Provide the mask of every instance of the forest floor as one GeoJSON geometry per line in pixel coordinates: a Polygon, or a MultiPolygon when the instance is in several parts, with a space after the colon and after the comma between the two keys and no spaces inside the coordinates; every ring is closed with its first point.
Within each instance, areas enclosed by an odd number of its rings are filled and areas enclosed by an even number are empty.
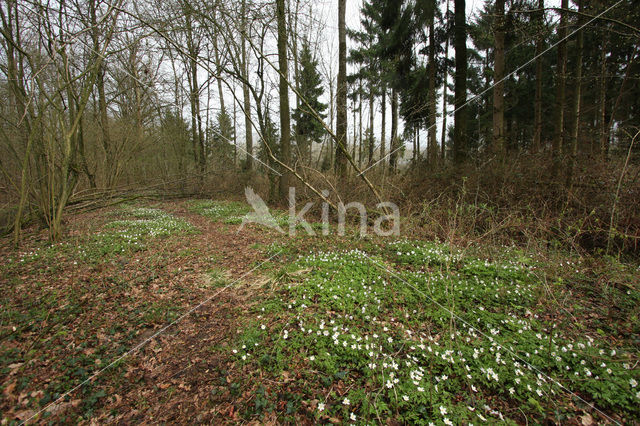
{"type": "Polygon", "coordinates": [[[445,243],[358,235],[350,228],[345,236],[287,236],[255,224],[240,228],[241,218],[250,208],[242,203],[204,200],[140,202],[67,217],[65,238],[52,246],[45,232],[32,228],[19,248],[14,248],[9,238],[0,239],[0,424],[39,423],[261,423],[454,424],[491,422],[583,424],[610,423],[632,424],[640,421],[640,267],[605,257],[580,257],[562,252],[530,253],[511,247],[455,247],[445,243]]]}

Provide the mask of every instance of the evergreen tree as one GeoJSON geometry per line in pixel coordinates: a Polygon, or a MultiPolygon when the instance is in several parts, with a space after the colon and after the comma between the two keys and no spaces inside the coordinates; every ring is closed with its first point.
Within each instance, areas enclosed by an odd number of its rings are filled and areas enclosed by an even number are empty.
{"type": "MultiPolygon", "coordinates": [[[[381,32],[381,2],[369,0],[364,2],[361,8],[360,25],[362,29],[358,31],[348,29],[348,36],[357,45],[349,51],[349,62],[359,67],[348,79],[352,82],[358,80],[362,82],[364,86],[369,106],[369,122],[365,133],[373,135],[375,111],[375,98],[382,93],[380,81],[382,66],[379,56],[381,32]]],[[[374,137],[367,137],[365,146],[369,164],[373,161],[374,144],[374,137]]]]}
{"type": "MultiPolygon", "coordinates": [[[[274,156],[278,157],[280,151],[278,142],[279,138],[279,131],[276,124],[271,117],[270,111],[267,107],[264,119],[264,130],[263,139],[258,149],[258,159],[263,163],[275,168],[279,168],[277,164],[273,162],[271,158],[268,154],[268,149],[263,145],[267,144],[274,156]]],[[[263,169],[263,165],[258,168],[263,169]]]]}
{"type": "MultiPolygon", "coordinates": [[[[539,48],[538,43],[540,37],[548,37],[552,30],[539,16],[537,9],[539,0],[531,0],[511,7],[505,14],[503,21],[505,37],[504,42],[505,58],[504,73],[507,77],[504,82],[504,128],[502,149],[527,149],[534,146],[538,131],[537,141],[549,140],[553,118],[549,107],[553,102],[553,85],[551,73],[544,73],[540,78],[540,99],[532,99],[531,95],[537,92],[538,78],[538,69],[537,64],[521,68],[519,66],[534,57],[539,48]],[[540,106],[540,114],[539,129],[536,131],[536,104],[540,106]]],[[[490,89],[495,80],[495,31],[500,13],[496,13],[494,3],[487,1],[475,20],[468,25],[469,35],[476,49],[469,49],[470,63],[468,74],[468,87],[470,95],[483,95],[467,106],[470,122],[468,130],[468,149],[487,152],[494,136],[492,132],[494,100],[490,89]]],[[[540,66],[549,69],[555,62],[552,54],[539,57],[540,66]]]]}
{"type": "Polygon", "coordinates": [[[323,90],[321,77],[317,69],[318,65],[317,60],[313,57],[309,44],[304,41],[300,55],[300,71],[298,77],[297,85],[299,89],[299,94],[303,100],[293,112],[293,118],[295,122],[295,132],[297,144],[304,161],[309,164],[311,162],[312,142],[319,142],[326,131],[319,118],[323,120],[326,116],[325,112],[327,108],[326,104],[322,103],[319,99],[323,94],[323,90]]]}
{"type": "MultiPolygon", "coordinates": [[[[403,118],[406,126],[416,129],[435,124],[436,87],[442,79],[435,54],[441,51],[440,45],[443,37],[441,33],[436,34],[434,22],[436,15],[437,5],[434,0],[419,0],[414,2],[404,1],[396,2],[376,2],[379,8],[378,15],[380,29],[377,45],[374,51],[381,57],[380,77],[392,88],[392,139],[390,149],[392,153],[400,149],[400,141],[396,135],[398,127],[397,122],[398,115],[403,118]]],[[[435,153],[435,132],[430,132],[429,139],[432,157],[435,153]]],[[[390,163],[395,165],[397,152],[390,156],[390,163]]]]}
{"type": "Polygon", "coordinates": [[[212,134],[210,138],[212,145],[210,148],[211,157],[218,167],[227,166],[233,164],[234,148],[233,144],[234,134],[233,122],[229,114],[224,109],[217,114],[217,122],[211,130],[212,134]]]}
{"type": "Polygon", "coordinates": [[[384,61],[383,78],[391,87],[391,135],[389,149],[389,164],[391,170],[395,170],[401,147],[400,139],[398,137],[398,121],[399,99],[400,93],[406,86],[407,77],[411,70],[413,62],[414,36],[414,28],[412,24],[413,14],[413,6],[404,1],[384,2],[381,14],[381,22],[382,34],[380,42],[381,55],[384,61]]]}
{"type": "MultiPolygon", "coordinates": [[[[282,145],[277,142],[281,139],[276,123],[271,119],[271,115],[268,108],[266,108],[265,124],[262,144],[261,145],[261,156],[264,163],[274,170],[282,170],[282,167],[278,164],[267,154],[265,144],[271,149],[272,154],[279,158],[281,154],[282,145]]],[[[278,177],[275,173],[270,173],[265,169],[262,170],[267,173],[269,182],[269,197],[271,201],[277,200],[279,196],[279,190],[278,186],[279,182],[278,177]]]]}

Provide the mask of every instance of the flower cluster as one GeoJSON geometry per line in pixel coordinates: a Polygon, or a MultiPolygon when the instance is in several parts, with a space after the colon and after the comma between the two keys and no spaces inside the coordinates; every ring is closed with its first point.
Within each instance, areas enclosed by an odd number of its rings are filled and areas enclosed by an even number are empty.
{"type": "MultiPolygon", "coordinates": [[[[495,398],[513,402],[533,414],[550,398],[571,390],[584,392],[600,402],[629,409],[640,402],[635,390],[640,374],[631,365],[632,356],[624,351],[613,352],[590,336],[580,339],[566,335],[541,319],[535,312],[535,282],[529,272],[529,267],[518,262],[506,263],[457,258],[458,269],[449,272],[425,267],[452,262],[452,256],[442,247],[417,248],[412,251],[397,248],[404,243],[396,243],[390,257],[397,263],[393,275],[384,270],[389,259],[372,257],[360,250],[311,254],[297,262],[295,268],[309,271],[299,283],[289,284],[269,306],[273,313],[279,312],[287,324],[281,333],[264,333],[260,346],[279,353],[290,362],[301,354],[314,371],[349,379],[353,390],[346,396],[328,395],[318,409],[319,415],[342,415],[347,420],[373,421],[381,415],[393,416],[400,412],[403,421],[411,423],[429,419],[447,424],[505,418],[505,414],[495,408],[495,398]],[[403,269],[408,255],[414,263],[421,258],[425,268],[403,269]],[[470,400],[459,395],[473,395],[470,400]]],[[[247,361],[248,343],[238,355],[247,361]]]]}

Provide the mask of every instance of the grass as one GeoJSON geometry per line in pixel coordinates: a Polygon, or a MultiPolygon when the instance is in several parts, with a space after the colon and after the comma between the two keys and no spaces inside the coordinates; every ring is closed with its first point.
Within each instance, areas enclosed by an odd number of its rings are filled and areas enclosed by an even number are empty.
{"type": "Polygon", "coordinates": [[[145,245],[157,238],[165,238],[171,235],[191,232],[195,230],[187,221],[175,217],[159,209],[141,207],[137,208],[127,208],[122,213],[126,218],[113,221],[107,224],[102,232],[97,233],[84,245],[78,247],[80,254],[94,260],[97,256],[107,256],[126,253],[145,249],[145,245]]]}
{"type": "MultiPolygon", "coordinates": [[[[264,375],[266,379],[255,384],[256,397],[271,400],[246,409],[247,419],[274,409],[284,389],[298,389],[305,404],[294,410],[321,421],[337,420],[356,423],[399,422],[415,424],[456,424],[489,420],[509,423],[554,421],[564,422],[589,408],[585,401],[627,420],[640,416],[640,373],[634,366],[637,360],[637,348],[611,345],[603,336],[591,332],[580,335],[547,315],[538,302],[545,295],[531,260],[519,258],[494,261],[462,256],[443,244],[400,241],[383,247],[376,257],[359,250],[307,255],[279,274],[283,287],[271,298],[263,302],[253,323],[249,324],[234,351],[238,362],[246,364],[254,380],[264,375]],[[280,388],[268,384],[294,373],[294,382],[280,388]]],[[[278,411],[281,421],[292,421],[291,413],[278,411]]],[[[594,417],[604,419],[601,413],[593,412],[594,417]]]]}
{"type": "Polygon", "coordinates": [[[244,215],[250,212],[250,208],[247,204],[239,202],[229,201],[199,200],[195,200],[190,202],[188,206],[190,211],[204,216],[216,221],[218,221],[229,224],[240,224],[244,215]]]}
{"type": "Polygon", "coordinates": [[[93,233],[72,238],[53,244],[46,242],[27,251],[19,252],[8,258],[8,262],[1,267],[8,273],[13,268],[37,261],[48,267],[55,267],[56,262],[62,257],[78,262],[97,263],[121,255],[129,254],[146,249],[147,245],[158,239],[166,238],[172,235],[195,232],[194,228],[187,221],[175,217],[157,208],[127,206],[108,213],[104,216],[118,219],[108,221],[102,228],[93,233]]]}
{"type": "MultiPolygon", "coordinates": [[[[207,200],[193,200],[188,205],[189,211],[202,215],[214,221],[220,222],[225,224],[236,225],[242,224],[244,216],[252,212],[251,207],[245,203],[233,201],[207,200]]],[[[274,220],[274,225],[277,225],[285,233],[289,231],[290,227],[290,219],[289,212],[277,209],[270,209],[270,213],[274,220]]],[[[312,232],[321,233],[323,228],[321,223],[309,223],[312,232]]],[[[296,224],[294,231],[303,234],[307,231],[302,224],[296,224]]]]}
{"type": "Polygon", "coordinates": [[[206,275],[206,279],[204,283],[203,282],[204,287],[214,289],[221,288],[226,286],[230,283],[227,272],[220,268],[214,268],[209,271],[206,275]]]}

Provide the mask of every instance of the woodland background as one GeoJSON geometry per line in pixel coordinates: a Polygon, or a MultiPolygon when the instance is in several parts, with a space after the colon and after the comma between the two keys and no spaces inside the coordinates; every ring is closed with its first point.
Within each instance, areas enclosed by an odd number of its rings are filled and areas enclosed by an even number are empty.
{"type": "Polygon", "coordinates": [[[65,214],[137,197],[178,197],[199,195],[241,197],[245,186],[253,186],[275,205],[283,204],[291,184],[309,199],[322,199],[321,190],[330,189],[326,202],[392,200],[401,206],[407,224],[416,234],[465,241],[480,241],[616,253],[637,254],[640,235],[639,202],[640,65],[638,59],[640,8],[634,0],[561,2],[558,8],[541,0],[487,1],[474,16],[466,16],[465,0],[364,1],[352,29],[346,23],[346,0],[339,0],[330,17],[314,11],[314,3],[303,0],[251,1],[150,0],[28,1],[4,0],[0,5],[1,30],[0,79],[0,196],[3,230],[19,242],[23,226],[37,222],[48,229],[52,241],[62,237],[65,214]],[[337,31],[337,50],[327,39],[337,31]]]}

